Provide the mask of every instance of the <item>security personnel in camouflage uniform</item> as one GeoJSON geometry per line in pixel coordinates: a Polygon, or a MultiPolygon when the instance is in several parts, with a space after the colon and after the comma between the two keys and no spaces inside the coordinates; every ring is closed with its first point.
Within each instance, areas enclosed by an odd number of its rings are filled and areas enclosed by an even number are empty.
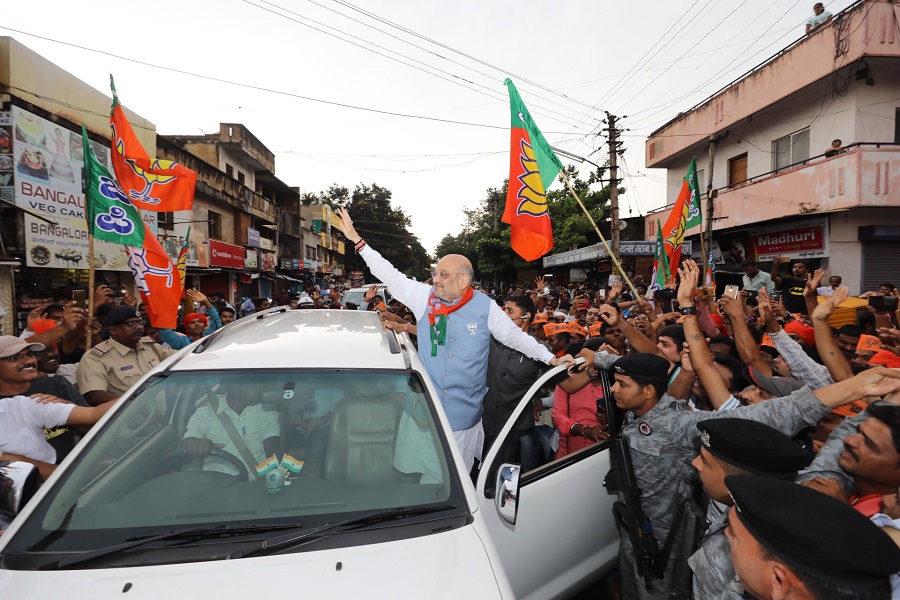
{"type": "MultiPolygon", "coordinates": [[[[706,493],[711,499],[733,507],[733,501],[724,483],[726,475],[748,474],[793,481],[799,470],[808,466],[810,458],[800,445],[768,425],[747,419],[722,418],[702,421],[697,424],[701,441],[700,453],[692,463],[697,470],[706,493]]],[[[735,571],[731,559],[731,546],[725,534],[729,516],[725,510],[709,525],[697,551],[687,560],[693,572],[693,597],[700,599],[718,599],[739,600],[745,596],[733,590],[742,588],[734,581],[735,571]]]]}
{"type": "Polygon", "coordinates": [[[117,399],[144,375],[175,351],[153,342],[152,338],[144,337],[143,320],[134,307],[120,306],[109,312],[103,320],[103,325],[110,331],[110,339],[104,341],[93,348],[82,357],[77,370],[78,389],[88,402],[94,406],[117,399]]]}
{"type": "MultiPolygon", "coordinates": [[[[882,395],[900,388],[900,371],[883,368],[870,369],[853,378],[813,391],[806,386],[788,396],[724,412],[690,411],[686,402],[664,394],[669,380],[669,361],[657,355],[641,353],[619,358],[599,353],[592,357],[596,368],[610,368],[616,381],[612,389],[616,405],[627,412],[621,434],[629,440],[636,480],[642,492],[642,507],[653,526],[655,537],[662,546],[670,532],[677,508],[691,497],[692,460],[697,456],[701,442],[697,424],[704,420],[722,418],[748,418],[768,424],[790,437],[805,427],[812,427],[835,407],[872,395],[882,395]]],[[[635,553],[630,538],[622,536],[619,563],[624,598],[647,600],[668,598],[672,587],[675,555],[670,556],[661,580],[652,581],[652,591],[648,592],[636,570],[635,553]]],[[[624,493],[619,492],[619,500],[627,504],[624,493]]],[[[697,319],[696,315],[688,315],[685,319],[697,319]]],[[[677,536],[673,548],[680,547],[677,536]]]]}

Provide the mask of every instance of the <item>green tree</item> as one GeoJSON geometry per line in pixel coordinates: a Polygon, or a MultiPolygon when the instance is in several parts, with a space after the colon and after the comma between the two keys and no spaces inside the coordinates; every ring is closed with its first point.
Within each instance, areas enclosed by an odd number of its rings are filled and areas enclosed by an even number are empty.
{"type": "MultiPolygon", "coordinates": [[[[327,204],[333,209],[346,206],[352,216],[356,230],[395,267],[407,275],[422,281],[428,277],[432,260],[415,235],[410,232],[411,222],[408,216],[401,210],[392,206],[390,190],[374,183],[370,185],[360,183],[351,193],[346,187],[333,185],[326,190],[317,194],[305,194],[302,199],[305,204],[320,203],[327,204]]],[[[372,277],[363,260],[348,246],[345,261],[348,270],[365,270],[368,281],[372,277]]]]}

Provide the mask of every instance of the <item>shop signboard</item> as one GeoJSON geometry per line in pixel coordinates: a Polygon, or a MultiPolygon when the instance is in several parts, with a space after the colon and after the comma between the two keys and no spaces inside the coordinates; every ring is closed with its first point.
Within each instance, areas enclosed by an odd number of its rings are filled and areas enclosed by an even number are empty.
{"type": "Polygon", "coordinates": [[[292,259],[292,269],[296,271],[302,270],[304,268],[301,260],[294,258],[296,259],[292,259]]]}
{"type": "MultiPolygon", "coordinates": [[[[36,267],[88,269],[88,240],[84,198],[81,188],[81,174],[84,160],[81,135],[13,105],[7,125],[0,125],[0,149],[9,142],[4,136],[12,135],[12,152],[11,157],[14,201],[17,206],[50,219],[51,223],[25,212],[24,218],[26,254],[26,265],[36,267]]],[[[97,240],[94,245],[94,266],[100,270],[129,271],[124,246],[97,240]]],[[[109,149],[91,140],[91,146],[99,161],[110,168],[109,149]]],[[[153,236],[157,233],[156,213],[144,212],[144,219],[153,236]]],[[[0,159],[0,184],[5,178],[3,168],[10,159],[0,159]]],[[[0,193],[5,199],[9,194],[0,187],[0,193]]]]}
{"type": "Polygon", "coordinates": [[[261,267],[263,271],[274,272],[276,268],[276,264],[277,256],[275,253],[265,252],[261,252],[261,267]]]}
{"type": "Polygon", "coordinates": [[[244,267],[250,269],[258,269],[259,265],[259,254],[257,250],[245,250],[245,254],[244,267]]]}
{"type": "Polygon", "coordinates": [[[281,258],[279,261],[279,268],[282,270],[292,270],[293,260],[289,258],[281,258]]]}
{"type": "Polygon", "coordinates": [[[214,240],[209,240],[209,265],[214,266],[238,269],[243,269],[245,266],[245,251],[243,247],[238,246],[214,240]]]}
{"type": "Polygon", "coordinates": [[[714,260],[719,264],[739,266],[742,260],[750,259],[762,262],[772,261],[776,256],[788,256],[794,259],[807,259],[830,257],[830,249],[828,239],[828,223],[826,218],[818,218],[788,223],[758,227],[751,230],[741,230],[717,234],[713,248],[714,260]]]}
{"type": "Polygon", "coordinates": [[[799,222],[775,227],[755,229],[752,238],[757,260],[762,261],[769,261],[781,255],[802,259],[827,257],[830,253],[829,248],[827,219],[823,218],[810,221],[799,222]]]}
{"type": "MultiPolygon", "coordinates": [[[[543,257],[543,264],[545,268],[590,261],[609,259],[609,254],[602,242],[593,245],[566,252],[543,257]]],[[[655,242],[645,241],[620,241],[620,256],[653,256],[655,249],[655,242]]],[[[685,241],[682,246],[683,255],[690,256],[692,248],[692,241],[685,241]]]]}
{"type": "Polygon", "coordinates": [[[247,227],[247,245],[252,247],[259,248],[260,246],[260,233],[258,230],[247,227]]]}

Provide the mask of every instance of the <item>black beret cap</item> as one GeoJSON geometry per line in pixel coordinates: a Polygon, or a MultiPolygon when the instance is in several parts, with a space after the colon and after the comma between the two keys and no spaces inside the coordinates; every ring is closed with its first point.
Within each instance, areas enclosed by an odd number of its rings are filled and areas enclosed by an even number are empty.
{"type": "Polygon", "coordinates": [[[109,327],[121,324],[131,319],[141,318],[140,313],[135,308],[128,306],[120,306],[111,310],[102,321],[103,327],[109,327]]]}
{"type": "Polygon", "coordinates": [[[798,444],[777,430],[767,425],[747,419],[735,418],[724,418],[703,420],[696,425],[701,432],[701,441],[703,446],[716,457],[736,467],[757,475],[785,479],[793,481],[796,477],[798,471],[808,466],[812,458],[798,444]]]}
{"type": "Polygon", "coordinates": [[[625,356],[615,361],[611,366],[612,372],[641,380],[662,383],[667,383],[670,364],[668,360],[656,354],[642,353],[637,353],[625,356]]]}
{"type": "Polygon", "coordinates": [[[890,537],[864,516],[847,504],[816,490],[790,482],[747,475],[733,475],[724,478],[740,519],[751,535],[766,549],[790,567],[815,578],[842,588],[857,590],[871,589],[885,584],[891,574],[900,571],[900,550],[890,537]]]}

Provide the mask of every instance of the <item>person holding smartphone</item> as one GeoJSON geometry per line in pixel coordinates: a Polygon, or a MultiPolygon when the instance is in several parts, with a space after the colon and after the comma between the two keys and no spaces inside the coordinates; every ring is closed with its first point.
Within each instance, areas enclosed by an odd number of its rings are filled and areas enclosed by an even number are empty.
{"type": "Polygon", "coordinates": [[[774,258],[771,278],[780,289],[782,301],[788,312],[806,314],[807,309],[804,292],[809,274],[809,266],[802,260],[791,261],[790,257],[782,256],[774,258]],[[786,275],[782,277],[779,273],[780,265],[792,263],[790,276],[786,275]]]}

